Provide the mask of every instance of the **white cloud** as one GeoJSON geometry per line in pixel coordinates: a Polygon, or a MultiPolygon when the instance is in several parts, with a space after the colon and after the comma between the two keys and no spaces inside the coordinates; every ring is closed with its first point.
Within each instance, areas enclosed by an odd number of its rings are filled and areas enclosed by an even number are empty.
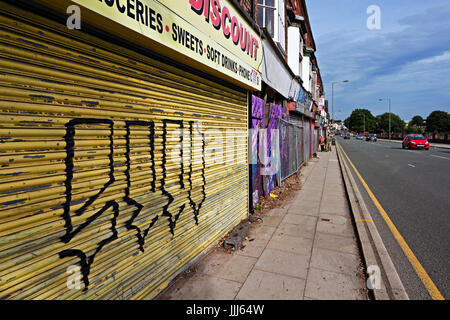
{"type": "Polygon", "coordinates": [[[429,58],[423,59],[416,62],[419,64],[426,64],[440,62],[445,61],[450,59],[450,51],[445,51],[443,54],[429,58]]]}

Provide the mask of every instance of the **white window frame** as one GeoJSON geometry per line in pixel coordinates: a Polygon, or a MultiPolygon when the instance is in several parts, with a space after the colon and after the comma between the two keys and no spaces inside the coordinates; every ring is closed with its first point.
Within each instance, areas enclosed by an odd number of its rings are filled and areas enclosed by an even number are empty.
{"type": "Polygon", "coordinates": [[[284,51],[286,51],[286,34],[285,13],[285,0],[276,0],[277,8],[276,12],[275,27],[274,29],[277,31],[276,35],[278,36],[274,37],[274,41],[279,42],[281,46],[284,51]]]}
{"type": "Polygon", "coordinates": [[[266,5],[266,0],[262,0],[262,4],[257,3],[258,9],[258,16],[262,15],[262,27],[266,27],[266,10],[272,10],[273,12],[274,28],[272,36],[275,42],[279,43],[284,52],[286,52],[286,35],[285,12],[285,0],[274,0],[274,6],[266,5]]]}
{"type": "Polygon", "coordinates": [[[300,35],[299,48],[299,74],[301,78],[303,75],[303,43],[303,39],[302,35],[300,35]]]}

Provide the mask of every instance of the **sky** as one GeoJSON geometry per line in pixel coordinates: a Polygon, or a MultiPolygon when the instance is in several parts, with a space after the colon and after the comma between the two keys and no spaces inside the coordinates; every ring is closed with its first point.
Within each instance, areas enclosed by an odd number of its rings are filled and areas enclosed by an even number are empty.
{"type": "Polygon", "coordinates": [[[306,0],[309,18],[316,47],[316,56],[324,85],[325,98],[329,100],[329,111],[332,112],[332,82],[346,80],[351,82],[334,85],[334,112],[336,120],[345,120],[355,108],[368,108],[375,117],[389,110],[388,101],[379,101],[380,98],[391,98],[391,112],[398,115],[404,120],[411,120],[413,116],[420,115],[425,119],[434,110],[450,111],[450,0],[356,0],[306,0]],[[379,6],[380,12],[380,29],[368,29],[367,20],[372,21],[373,11],[367,13],[368,8],[373,5],[379,6]]]}

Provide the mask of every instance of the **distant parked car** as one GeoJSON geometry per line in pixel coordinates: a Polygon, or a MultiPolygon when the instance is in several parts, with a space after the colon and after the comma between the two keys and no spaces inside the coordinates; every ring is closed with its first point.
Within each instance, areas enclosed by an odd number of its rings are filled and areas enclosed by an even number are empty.
{"type": "Polygon", "coordinates": [[[405,138],[402,143],[402,147],[403,149],[407,148],[412,149],[422,149],[429,150],[430,145],[429,144],[428,140],[423,135],[413,134],[408,134],[405,138]]]}
{"type": "Polygon", "coordinates": [[[363,135],[357,135],[356,139],[359,140],[363,140],[364,139],[363,135]]]}
{"type": "Polygon", "coordinates": [[[374,134],[368,134],[366,138],[366,141],[372,142],[376,142],[377,140],[376,135],[374,134]]]}
{"type": "Polygon", "coordinates": [[[344,135],[344,139],[350,139],[351,135],[350,137],[350,133],[348,133],[344,135]]]}

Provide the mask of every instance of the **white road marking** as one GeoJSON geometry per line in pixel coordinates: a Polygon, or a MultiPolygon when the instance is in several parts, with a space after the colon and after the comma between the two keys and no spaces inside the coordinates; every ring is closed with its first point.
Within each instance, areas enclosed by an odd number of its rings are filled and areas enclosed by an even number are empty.
{"type": "Polygon", "coordinates": [[[408,166],[415,168],[415,166],[411,164],[408,164],[408,166]]]}
{"type": "Polygon", "coordinates": [[[445,159],[450,160],[450,158],[440,156],[434,155],[430,155],[433,157],[435,157],[445,159]]]}
{"type": "Polygon", "coordinates": [[[420,155],[424,155],[425,154],[419,151],[421,150],[405,150],[411,153],[413,153],[417,155],[420,154],[420,155]]]}

